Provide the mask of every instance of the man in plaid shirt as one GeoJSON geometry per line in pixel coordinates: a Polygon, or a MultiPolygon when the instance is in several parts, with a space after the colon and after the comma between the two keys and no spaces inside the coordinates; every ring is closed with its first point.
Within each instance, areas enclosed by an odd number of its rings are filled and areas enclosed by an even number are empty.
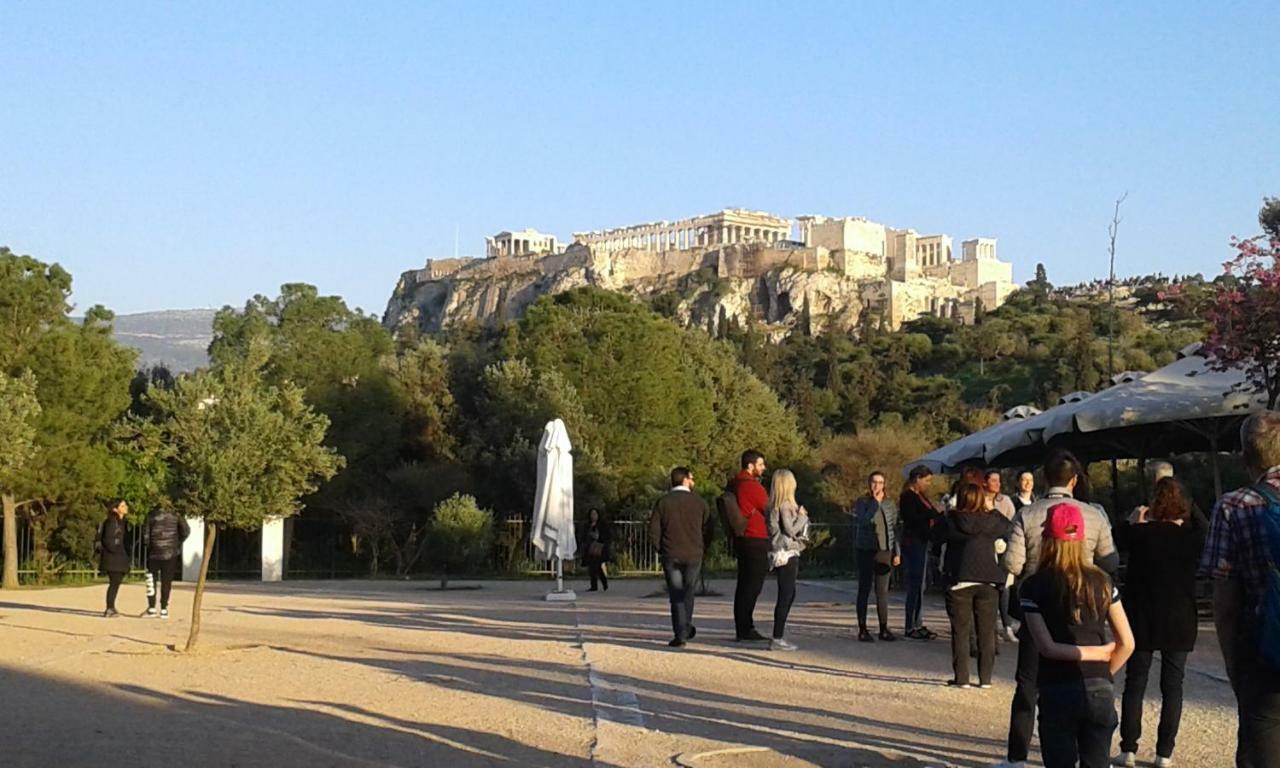
{"type": "MultiPolygon", "coordinates": [[[[1263,522],[1267,514],[1278,514],[1260,493],[1248,486],[1224,495],[1213,510],[1208,537],[1201,563],[1201,575],[1214,578],[1213,611],[1220,645],[1238,704],[1238,741],[1236,761],[1237,768],[1264,768],[1280,765],[1280,672],[1262,658],[1259,636],[1259,604],[1265,592],[1267,577],[1274,567],[1263,522]]],[[[1241,426],[1241,440],[1246,468],[1280,494],[1280,413],[1268,411],[1251,415],[1241,426]]]]}

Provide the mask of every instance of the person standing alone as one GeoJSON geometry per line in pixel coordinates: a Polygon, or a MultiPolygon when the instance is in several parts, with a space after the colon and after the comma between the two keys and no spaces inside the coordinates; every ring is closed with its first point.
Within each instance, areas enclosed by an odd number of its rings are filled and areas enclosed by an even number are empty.
{"type": "Polygon", "coordinates": [[[701,569],[706,529],[710,518],[706,503],[692,491],[695,482],[692,473],[687,467],[677,467],[670,472],[671,490],[657,501],[650,522],[650,537],[659,554],[670,601],[673,633],[673,639],[667,644],[672,647],[682,647],[697,634],[692,622],[697,585],[701,569]]]}
{"type": "Polygon", "coordinates": [[[118,500],[110,507],[106,518],[99,527],[97,545],[100,555],[100,573],[106,575],[109,581],[106,597],[106,608],[103,615],[106,618],[113,618],[119,615],[115,604],[120,586],[130,569],[130,557],[125,545],[127,526],[125,518],[128,513],[128,503],[123,500],[118,500]]]}
{"type": "Polygon", "coordinates": [[[157,589],[159,589],[160,605],[159,618],[167,618],[172,584],[181,564],[181,546],[191,531],[186,520],[170,511],[158,509],[149,513],[144,525],[144,541],[147,547],[147,591],[148,603],[147,616],[153,617],[157,616],[156,605],[157,589]]]}
{"type": "Polygon", "coordinates": [[[754,624],[754,611],[768,571],[769,537],[766,519],[769,497],[761,481],[766,469],[765,457],[757,450],[746,450],[741,457],[741,470],[731,482],[739,511],[746,525],[734,543],[738,567],[734,603],[735,632],[737,641],[763,641],[768,639],[758,632],[754,624]]]}
{"type": "Polygon", "coordinates": [[[611,556],[612,539],[611,526],[602,517],[598,509],[592,508],[588,514],[587,522],[579,547],[584,552],[583,560],[589,571],[590,586],[588,591],[598,591],[601,585],[606,592],[609,588],[607,564],[611,556]]]}
{"type": "Polygon", "coordinates": [[[857,501],[854,508],[854,543],[858,582],[857,603],[858,639],[863,642],[875,642],[868,628],[867,620],[869,597],[874,583],[880,639],[890,641],[897,639],[888,626],[888,587],[892,570],[901,563],[898,538],[898,506],[885,496],[886,478],[882,472],[876,470],[868,477],[868,493],[857,501]]]}

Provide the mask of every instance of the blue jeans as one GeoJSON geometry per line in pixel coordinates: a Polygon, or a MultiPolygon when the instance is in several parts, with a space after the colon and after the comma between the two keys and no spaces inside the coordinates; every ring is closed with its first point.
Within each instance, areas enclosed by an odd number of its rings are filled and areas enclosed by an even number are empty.
{"type": "Polygon", "coordinates": [[[663,558],[662,564],[670,601],[673,633],[674,639],[687,640],[692,620],[695,598],[701,567],[701,561],[685,562],[663,558]]]}
{"type": "Polygon", "coordinates": [[[905,631],[909,632],[923,626],[922,617],[923,599],[928,552],[928,542],[907,538],[902,541],[901,553],[906,577],[907,587],[905,614],[905,631]]]}
{"type": "Polygon", "coordinates": [[[1042,758],[1045,768],[1110,768],[1110,747],[1117,723],[1113,683],[1106,678],[1089,678],[1080,683],[1041,685],[1039,691],[1039,730],[1042,758]]]}

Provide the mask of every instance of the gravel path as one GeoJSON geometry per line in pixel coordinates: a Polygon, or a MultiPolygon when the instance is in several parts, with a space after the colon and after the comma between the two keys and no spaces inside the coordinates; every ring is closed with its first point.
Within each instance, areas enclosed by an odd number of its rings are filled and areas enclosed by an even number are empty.
{"type": "MultiPolygon", "coordinates": [[[[731,642],[731,582],[712,584],[725,596],[700,598],[695,620],[700,634],[686,649],[670,650],[667,605],[654,580],[614,581],[610,592],[580,594],[576,604],[543,603],[546,584],[527,582],[483,582],[480,589],[439,591],[419,582],[218,583],[207,593],[202,651],[189,657],[171,650],[185,641],[190,607],[189,585],[177,585],[170,620],[99,617],[103,587],[0,592],[0,688],[7,706],[0,764],[19,767],[128,765],[132,768],[227,766],[730,766],[986,767],[1002,756],[1010,695],[1014,645],[1002,645],[993,690],[948,690],[949,654],[946,642],[854,643],[848,583],[804,583],[787,634],[802,650],[787,655],[731,642]]],[[[1214,638],[1206,630],[1191,661],[1178,764],[1208,768],[1231,765],[1235,716],[1214,638]]],[[[141,585],[124,587],[119,605],[138,613],[146,605],[141,585]]],[[[770,629],[773,593],[768,586],[756,615],[762,632],[770,629]]],[[[1153,741],[1159,688],[1153,681],[1145,726],[1153,741]]],[[[940,602],[931,599],[926,620],[939,631],[947,627],[940,602]]]]}

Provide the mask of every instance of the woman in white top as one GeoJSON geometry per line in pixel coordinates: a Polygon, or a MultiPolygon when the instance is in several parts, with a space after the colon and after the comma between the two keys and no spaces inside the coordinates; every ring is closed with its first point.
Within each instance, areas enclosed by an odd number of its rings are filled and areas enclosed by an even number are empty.
{"type": "Polygon", "coordinates": [[[798,647],[784,639],[785,623],[795,597],[799,558],[808,540],[808,519],[806,510],[795,501],[796,481],[793,473],[785,469],[778,469],[773,473],[767,518],[770,540],[770,564],[776,575],[778,589],[770,649],[786,651],[795,651],[798,647]]]}

